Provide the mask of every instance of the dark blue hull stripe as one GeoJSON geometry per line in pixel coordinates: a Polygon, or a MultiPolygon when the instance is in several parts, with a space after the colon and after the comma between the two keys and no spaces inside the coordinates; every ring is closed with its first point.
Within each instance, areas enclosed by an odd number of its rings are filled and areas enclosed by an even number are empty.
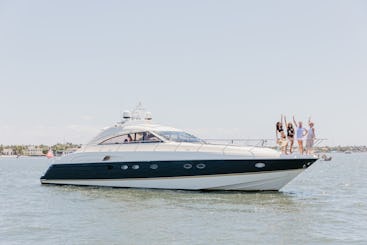
{"type": "Polygon", "coordinates": [[[49,180],[54,179],[119,179],[142,178],[176,177],[227,174],[263,172],[298,169],[306,168],[312,165],[317,159],[311,158],[309,159],[276,159],[272,160],[266,159],[262,160],[258,159],[244,160],[212,160],[156,161],[128,162],[111,162],[89,163],[67,164],[57,164],[51,165],[45,174],[40,178],[49,180]]]}

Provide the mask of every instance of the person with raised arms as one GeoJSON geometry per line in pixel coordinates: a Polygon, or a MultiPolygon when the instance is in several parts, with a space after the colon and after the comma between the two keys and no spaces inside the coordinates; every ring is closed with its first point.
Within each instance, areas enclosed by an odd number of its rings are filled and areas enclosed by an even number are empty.
{"type": "MultiPolygon", "coordinates": [[[[286,118],[284,115],[284,125],[286,126],[287,132],[287,136],[289,143],[289,147],[290,147],[289,151],[291,155],[293,152],[294,137],[295,133],[294,128],[292,123],[290,122],[287,123],[286,118]]],[[[287,149],[286,150],[287,152],[287,149]]]]}

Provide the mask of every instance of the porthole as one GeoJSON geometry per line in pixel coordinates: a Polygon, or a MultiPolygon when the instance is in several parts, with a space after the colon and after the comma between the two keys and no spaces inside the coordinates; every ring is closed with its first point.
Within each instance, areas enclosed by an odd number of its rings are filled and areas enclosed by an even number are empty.
{"type": "Polygon", "coordinates": [[[132,169],[136,170],[139,169],[140,166],[138,165],[134,165],[133,164],[132,169]]]}
{"type": "Polygon", "coordinates": [[[198,165],[197,163],[196,168],[201,169],[203,169],[207,166],[205,164],[201,163],[199,164],[198,165]]]}
{"type": "Polygon", "coordinates": [[[265,167],[265,163],[263,163],[259,162],[261,163],[256,163],[255,166],[257,168],[261,168],[265,167]]]}
{"type": "Polygon", "coordinates": [[[123,170],[127,170],[128,169],[128,165],[122,165],[121,168],[123,170]]]}
{"type": "Polygon", "coordinates": [[[186,163],[188,164],[184,164],[183,167],[186,169],[191,169],[192,168],[192,164],[186,163]]]}
{"type": "Polygon", "coordinates": [[[151,163],[150,168],[154,170],[158,168],[158,165],[156,164],[152,164],[151,163]]]}

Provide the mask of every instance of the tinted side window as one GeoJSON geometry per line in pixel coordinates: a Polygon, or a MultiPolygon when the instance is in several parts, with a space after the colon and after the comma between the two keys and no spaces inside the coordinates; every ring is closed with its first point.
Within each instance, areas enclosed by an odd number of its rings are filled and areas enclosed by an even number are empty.
{"type": "Polygon", "coordinates": [[[157,137],[156,136],[149,132],[144,132],[143,135],[143,141],[146,142],[160,142],[161,140],[157,137]]]}
{"type": "Polygon", "coordinates": [[[151,133],[149,132],[139,132],[141,133],[136,133],[136,141],[138,142],[145,143],[158,142],[162,141],[160,139],[151,133]]]}
{"type": "Polygon", "coordinates": [[[102,142],[100,143],[103,144],[121,144],[125,142],[128,142],[129,140],[128,135],[119,135],[121,136],[117,136],[109,139],[102,142]]]}
{"type": "Polygon", "coordinates": [[[161,140],[150,132],[141,132],[137,133],[133,133],[117,136],[104,141],[99,144],[105,145],[108,144],[117,144],[136,143],[148,143],[161,142],[161,140]]]}

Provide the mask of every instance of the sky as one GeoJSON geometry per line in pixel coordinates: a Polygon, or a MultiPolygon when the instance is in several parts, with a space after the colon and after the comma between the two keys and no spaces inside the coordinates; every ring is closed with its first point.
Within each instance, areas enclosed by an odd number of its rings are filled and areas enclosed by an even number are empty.
{"type": "Polygon", "coordinates": [[[213,1],[168,1],[74,1],[35,1],[0,0],[0,144],[54,144],[58,142],[85,143],[95,136],[101,129],[120,121],[123,111],[131,109],[140,101],[152,114],[155,122],[184,129],[202,138],[272,138],[275,134],[275,123],[283,113],[289,120],[294,115],[297,120],[307,121],[310,116],[315,123],[317,138],[328,138],[327,145],[367,145],[367,44],[367,2],[351,0],[271,1],[213,1]]]}

